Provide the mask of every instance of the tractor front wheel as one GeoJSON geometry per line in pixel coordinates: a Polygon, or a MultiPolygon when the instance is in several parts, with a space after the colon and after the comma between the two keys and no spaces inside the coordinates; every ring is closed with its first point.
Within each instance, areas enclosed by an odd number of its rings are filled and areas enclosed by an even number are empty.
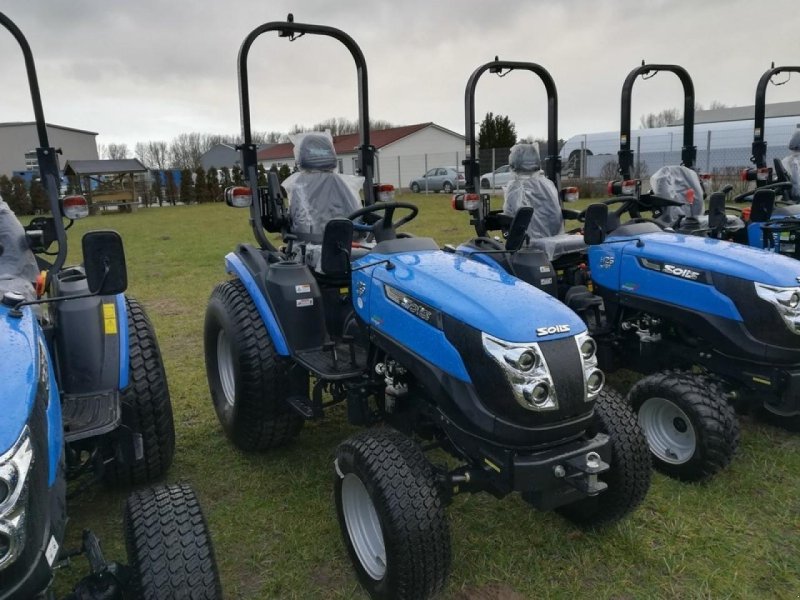
{"type": "Polygon", "coordinates": [[[202,600],[217,600],[223,597],[211,540],[200,505],[193,491],[188,485],[179,484],[141,490],[130,495],[126,502],[123,519],[126,545],[131,576],[129,584],[132,598],[160,599],[187,598],[202,600]]]}
{"type": "Polygon", "coordinates": [[[687,372],[666,371],[645,377],[634,385],[629,394],[630,403],[637,414],[639,423],[645,433],[656,468],[669,476],[686,481],[700,481],[710,478],[727,466],[738,448],[739,436],[739,425],[734,409],[716,385],[702,385],[707,381],[687,372]]]}
{"type": "Polygon", "coordinates": [[[417,444],[396,430],[383,428],[363,431],[340,444],[336,451],[334,492],[337,515],[345,545],[356,570],[359,580],[372,598],[393,599],[425,599],[435,595],[444,585],[449,571],[451,556],[450,535],[444,505],[440,496],[432,467],[417,444]]]}
{"type": "Polygon", "coordinates": [[[600,392],[595,407],[594,421],[589,431],[591,435],[603,433],[608,435],[611,448],[610,469],[598,475],[609,487],[594,497],[589,497],[555,509],[564,517],[582,527],[592,528],[614,523],[633,511],[644,499],[650,486],[652,465],[646,439],[629,405],[619,393],[608,387],[600,392]]]}

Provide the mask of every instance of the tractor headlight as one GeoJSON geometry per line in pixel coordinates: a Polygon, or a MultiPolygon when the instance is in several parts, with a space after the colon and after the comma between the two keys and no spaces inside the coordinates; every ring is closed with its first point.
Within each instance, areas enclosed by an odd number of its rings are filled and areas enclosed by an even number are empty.
{"type": "Polygon", "coordinates": [[[12,563],[20,554],[24,548],[25,538],[25,509],[27,497],[27,480],[34,459],[33,448],[27,426],[14,445],[0,457],[0,571],[12,563]]]}
{"type": "Polygon", "coordinates": [[[800,288],[796,287],[780,287],[757,283],[754,283],[756,292],[759,297],[773,305],[791,332],[800,335],[800,288]]]}
{"type": "Polygon", "coordinates": [[[515,398],[519,405],[528,410],[535,411],[558,410],[558,401],[554,384],[544,357],[537,343],[533,342],[510,342],[482,333],[482,339],[484,348],[486,352],[502,369],[510,385],[515,398]]]}
{"type": "Polygon", "coordinates": [[[581,333],[575,337],[583,365],[586,400],[591,401],[597,396],[602,389],[605,382],[605,378],[604,374],[598,367],[598,362],[596,354],[597,350],[597,343],[586,333],[581,333]]]}

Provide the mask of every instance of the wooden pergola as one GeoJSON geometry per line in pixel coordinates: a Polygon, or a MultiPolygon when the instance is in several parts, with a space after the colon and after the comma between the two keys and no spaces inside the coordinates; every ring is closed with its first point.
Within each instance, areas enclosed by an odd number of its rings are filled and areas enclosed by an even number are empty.
{"type": "Polygon", "coordinates": [[[68,177],[73,177],[77,179],[80,193],[86,196],[91,211],[95,212],[99,207],[110,206],[115,206],[124,211],[134,210],[138,205],[134,180],[136,173],[145,173],[149,170],[137,159],[121,159],[119,160],[78,160],[68,161],[64,169],[64,174],[68,177]],[[91,182],[106,182],[108,177],[116,177],[119,184],[119,190],[105,191],[93,191],[91,182]],[[125,184],[125,180],[129,180],[129,190],[125,184]]]}

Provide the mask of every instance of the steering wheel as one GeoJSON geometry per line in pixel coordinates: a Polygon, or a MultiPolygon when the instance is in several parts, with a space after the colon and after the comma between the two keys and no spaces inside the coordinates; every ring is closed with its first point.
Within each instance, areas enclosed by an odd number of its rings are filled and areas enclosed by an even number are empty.
{"type": "Polygon", "coordinates": [[[349,215],[348,219],[352,221],[355,230],[365,232],[372,233],[378,241],[385,239],[392,239],[396,237],[395,230],[413,220],[419,213],[418,207],[410,203],[402,202],[379,202],[359,209],[349,215]],[[410,212],[396,222],[393,221],[394,211],[399,208],[408,210],[410,212]],[[382,216],[372,223],[367,223],[363,217],[382,212],[382,216]]]}

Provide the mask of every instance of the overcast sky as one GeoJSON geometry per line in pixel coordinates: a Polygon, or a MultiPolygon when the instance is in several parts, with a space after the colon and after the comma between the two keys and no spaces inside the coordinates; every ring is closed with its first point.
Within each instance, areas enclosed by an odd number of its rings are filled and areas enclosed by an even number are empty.
{"type": "MultiPolygon", "coordinates": [[[[694,79],[697,101],[706,105],[715,100],[731,105],[752,105],[757,80],[773,61],[780,66],[800,64],[800,24],[796,0],[765,1],[743,0],[551,0],[547,1],[431,0],[246,0],[177,2],[92,0],[6,0],[0,8],[26,33],[35,56],[47,122],[99,132],[98,143],[167,140],[182,132],[231,133],[240,132],[236,62],[239,45],[250,30],[267,21],[281,21],[292,11],[296,21],[343,28],[361,47],[368,63],[371,116],[401,125],[430,121],[459,132],[464,132],[464,87],[471,71],[493,58],[537,62],[551,71],[559,94],[559,138],[586,132],[619,130],[619,94],[624,77],[641,61],[682,64],[694,79]]],[[[347,50],[332,39],[307,36],[292,43],[267,33],[255,42],[249,58],[254,129],[285,132],[294,124],[310,124],[333,116],[357,117],[355,69],[347,50]]],[[[546,136],[546,103],[542,84],[530,73],[513,73],[504,79],[485,75],[478,86],[476,114],[490,111],[511,116],[520,135],[546,136]]],[[[22,59],[9,34],[0,38],[2,95],[0,121],[33,120],[22,59]]],[[[675,76],[665,73],[635,86],[633,111],[635,127],[641,114],[682,105],[682,90],[675,76]]],[[[767,102],[800,100],[800,76],[787,85],[769,88],[767,102]]]]}

